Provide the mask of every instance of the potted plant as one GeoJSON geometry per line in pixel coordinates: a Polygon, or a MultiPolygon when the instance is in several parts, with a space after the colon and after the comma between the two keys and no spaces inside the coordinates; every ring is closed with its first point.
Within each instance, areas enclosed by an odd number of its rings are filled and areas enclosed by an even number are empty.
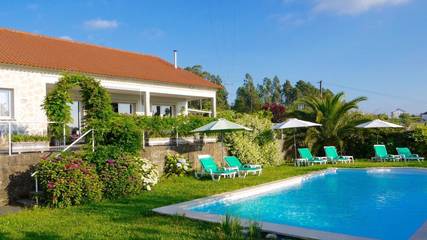
{"type": "Polygon", "coordinates": [[[12,136],[12,151],[13,153],[32,152],[43,152],[49,150],[49,138],[48,136],[40,135],[27,135],[15,134],[13,135],[12,136]]]}

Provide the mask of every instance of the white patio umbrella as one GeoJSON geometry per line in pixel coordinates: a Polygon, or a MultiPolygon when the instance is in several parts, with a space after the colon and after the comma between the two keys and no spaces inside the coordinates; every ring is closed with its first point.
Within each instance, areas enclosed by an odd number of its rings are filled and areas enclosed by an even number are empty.
{"type": "Polygon", "coordinates": [[[290,128],[294,129],[294,137],[293,135],[294,141],[294,147],[295,159],[297,158],[296,141],[296,128],[305,128],[310,127],[321,126],[321,124],[305,121],[295,118],[289,118],[289,119],[281,123],[279,123],[273,126],[273,130],[286,129],[290,129],[290,128]]]}
{"type": "MultiPolygon", "coordinates": [[[[403,126],[402,126],[388,122],[378,119],[377,119],[357,125],[356,128],[366,128],[364,129],[373,128],[377,128],[375,129],[384,128],[403,128],[403,126]]],[[[377,145],[379,141],[378,136],[378,131],[377,134],[377,145]]]]}
{"type": "Polygon", "coordinates": [[[216,121],[214,121],[191,131],[192,132],[194,133],[199,132],[219,132],[221,135],[222,150],[221,148],[222,155],[222,159],[224,157],[223,148],[223,134],[224,132],[237,131],[252,131],[252,129],[246,127],[233,122],[231,122],[225,119],[219,119],[216,121]]]}

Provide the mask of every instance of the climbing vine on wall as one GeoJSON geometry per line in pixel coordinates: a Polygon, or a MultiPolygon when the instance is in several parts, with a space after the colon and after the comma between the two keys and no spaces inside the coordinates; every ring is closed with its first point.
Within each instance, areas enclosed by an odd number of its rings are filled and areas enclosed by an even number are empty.
{"type": "Polygon", "coordinates": [[[111,119],[113,113],[111,105],[111,99],[106,89],[101,86],[100,82],[91,77],[80,74],[73,74],[65,73],[55,85],[52,91],[48,93],[42,106],[46,113],[49,120],[50,121],[58,123],[50,125],[50,133],[55,137],[59,139],[62,135],[63,124],[67,124],[72,121],[71,110],[72,99],[70,95],[70,90],[76,87],[79,87],[83,105],[86,112],[84,119],[84,124],[85,130],[91,129],[95,129],[95,133],[96,141],[102,144],[104,140],[104,134],[108,131],[111,119]]]}

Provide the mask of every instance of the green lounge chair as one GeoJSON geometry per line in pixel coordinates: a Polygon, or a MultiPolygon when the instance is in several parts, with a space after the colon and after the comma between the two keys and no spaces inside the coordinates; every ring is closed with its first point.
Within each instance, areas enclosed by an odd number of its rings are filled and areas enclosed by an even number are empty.
{"type": "Polygon", "coordinates": [[[235,178],[235,177],[237,173],[237,168],[219,168],[215,162],[212,156],[208,155],[199,155],[198,158],[201,164],[202,168],[202,172],[200,173],[196,173],[196,177],[198,178],[200,176],[207,175],[211,176],[212,180],[215,180],[220,181],[221,177],[227,178],[227,177],[231,178],[235,178]]]}
{"type": "Polygon", "coordinates": [[[262,171],[262,167],[261,165],[247,164],[243,165],[239,159],[237,157],[233,156],[227,156],[223,158],[229,167],[237,168],[239,176],[241,176],[245,177],[250,173],[254,174],[254,175],[258,174],[258,176],[261,175],[262,171]]]}
{"type": "Polygon", "coordinates": [[[411,160],[415,160],[419,161],[419,162],[424,160],[424,157],[421,157],[417,154],[412,154],[409,148],[405,147],[397,147],[396,149],[398,153],[402,158],[405,161],[411,160]]]}
{"type": "Polygon", "coordinates": [[[396,155],[388,154],[385,145],[374,145],[375,157],[372,157],[371,160],[388,161],[398,161],[402,159],[403,158],[399,155],[396,155]]]}
{"type": "Polygon", "coordinates": [[[345,163],[349,163],[354,162],[354,160],[353,156],[343,156],[339,155],[335,146],[324,146],[325,156],[326,154],[327,159],[333,163],[339,163],[337,162],[345,163]]]}
{"type": "Polygon", "coordinates": [[[305,163],[309,165],[318,163],[319,164],[326,164],[327,162],[327,158],[325,157],[313,157],[310,150],[307,148],[298,148],[298,152],[301,158],[297,159],[296,160],[297,164],[300,165],[300,163],[305,163]]]}

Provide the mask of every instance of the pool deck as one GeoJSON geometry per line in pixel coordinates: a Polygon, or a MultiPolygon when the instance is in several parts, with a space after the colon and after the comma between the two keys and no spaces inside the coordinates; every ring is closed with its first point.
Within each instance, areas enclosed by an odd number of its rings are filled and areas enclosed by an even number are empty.
{"type": "MultiPolygon", "coordinates": [[[[328,169],[314,172],[307,174],[284,179],[250,187],[198,199],[153,209],[154,212],[167,215],[181,215],[192,219],[215,223],[221,223],[224,219],[223,215],[203,213],[189,210],[190,208],[219,201],[236,200],[277,190],[292,186],[300,185],[306,180],[317,176],[321,176],[326,174],[335,172],[337,168],[330,168],[328,169]]],[[[260,225],[263,231],[270,233],[302,239],[331,240],[368,240],[372,238],[361,237],[343,234],[292,226],[284,224],[277,224],[269,222],[257,221],[260,225]]],[[[411,238],[413,240],[427,239],[427,220],[422,227],[417,230],[411,238]]],[[[251,221],[240,219],[243,226],[248,227],[251,221]]],[[[371,168],[374,169],[388,169],[386,168],[371,168]]]]}

